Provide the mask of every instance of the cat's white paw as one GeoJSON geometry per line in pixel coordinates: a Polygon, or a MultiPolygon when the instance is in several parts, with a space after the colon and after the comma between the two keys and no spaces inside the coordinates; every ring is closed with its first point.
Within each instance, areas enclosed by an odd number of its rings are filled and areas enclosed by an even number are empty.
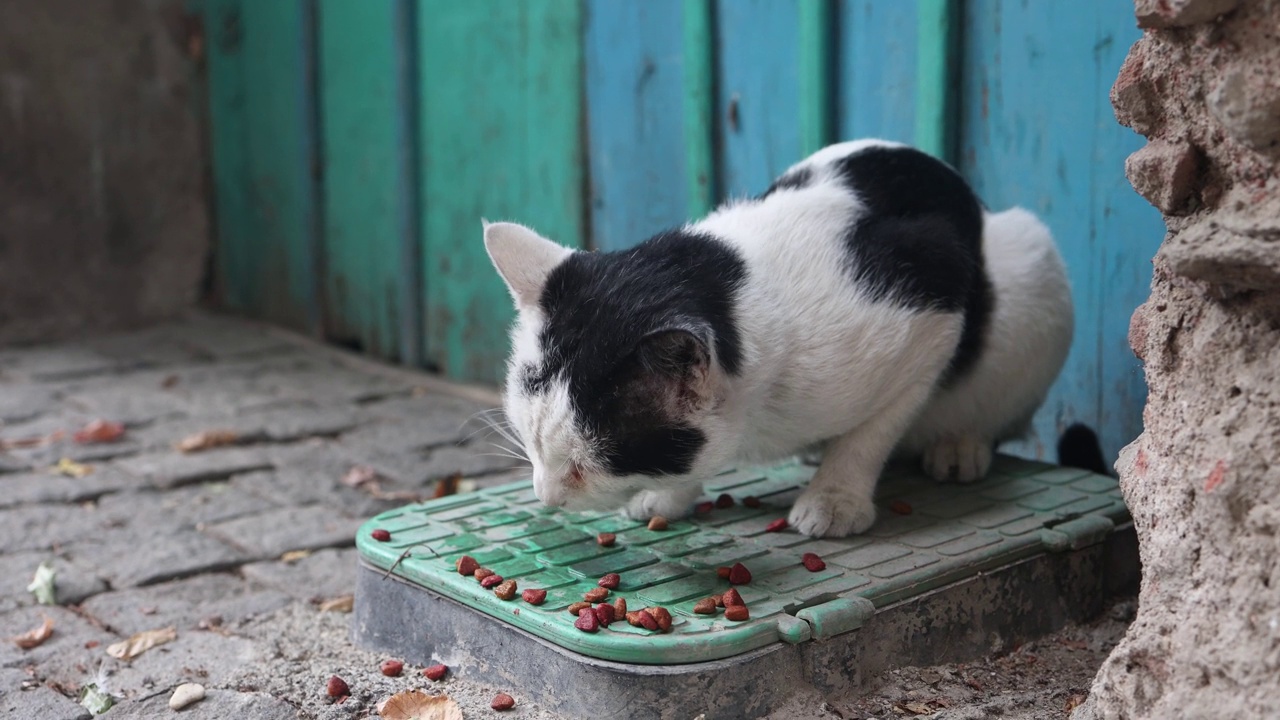
{"type": "Polygon", "coordinates": [[[841,494],[811,490],[803,492],[793,506],[788,519],[789,526],[802,534],[814,537],[843,537],[864,532],[874,524],[876,517],[875,507],[871,499],[860,499],[841,494]]]}
{"type": "Polygon", "coordinates": [[[975,437],[941,439],[925,451],[923,458],[923,466],[927,474],[937,481],[969,483],[984,477],[989,470],[992,460],[992,444],[988,441],[975,437]]]}
{"type": "Polygon", "coordinates": [[[647,520],[655,516],[661,516],[668,519],[677,519],[691,514],[693,502],[701,492],[700,488],[667,490],[643,490],[634,495],[623,510],[624,515],[635,520],[647,520]]]}

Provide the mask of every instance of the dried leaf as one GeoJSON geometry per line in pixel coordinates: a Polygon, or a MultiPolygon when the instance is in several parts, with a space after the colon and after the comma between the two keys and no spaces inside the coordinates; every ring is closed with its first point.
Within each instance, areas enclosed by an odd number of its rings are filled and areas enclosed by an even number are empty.
{"type": "Polygon", "coordinates": [[[119,441],[125,433],[125,427],[123,423],[97,419],[89,423],[73,435],[74,442],[81,444],[108,443],[119,441]]]}
{"type": "Polygon", "coordinates": [[[190,453],[233,444],[237,442],[239,438],[238,434],[234,431],[222,429],[216,429],[199,432],[188,436],[177,443],[176,448],[183,453],[190,453]]]}
{"type": "Polygon", "coordinates": [[[82,478],[92,474],[93,470],[92,466],[75,462],[69,458],[63,457],[59,461],[51,470],[52,472],[74,478],[82,478]]]}
{"type": "Polygon", "coordinates": [[[379,477],[376,471],[372,467],[361,465],[351,467],[341,480],[344,485],[354,488],[361,488],[367,485],[378,483],[379,477]]]}
{"type": "Polygon", "coordinates": [[[285,552],[281,555],[280,560],[287,563],[292,563],[308,557],[312,554],[312,551],[308,549],[302,549],[300,550],[294,550],[285,552]]]}
{"type": "Polygon", "coordinates": [[[1064,708],[1067,713],[1070,713],[1085,702],[1086,696],[1082,694],[1075,694],[1069,698],[1064,708]]]}
{"type": "Polygon", "coordinates": [[[60,441],[66,434],[60,430],[47,435],[10,439],[4,440],[0,440],[0,450],[19,449],[23,449],[41,447],[60,441]]]}
{"type": "Polygon", "coordinates": [[[176,640],[177,636],[175,627],[170,626],[166,628],[140,632],[123,641],[111,645],[106,649],[107,654],[122,660],[129,661],[151,648],[176,640]]]}
{"type": "Polygon", "coordinates": [[[353,595],[347,594],[322,601],[319,606],[320,612],[337,612],[348,613],[352,611],[353,607],[353,595]]]}
{"type": "Polygon", "coordinates": [[[109,694],[98,688],[96,684],[90,683],[81,689],[79,703],[83,707],[94,715],[100,715],[108,711],[114,704],[115,699],[109,694]]]}
{"type": "Polygon", "coordinates": [[[420,690],[410,690],[395,694],[385,700],[379,708],[379,715],[386,720],[463,720],[462,711],[456,703],[446,695],[432,696],[420,690]]]}
{"type": "Polygon", "coordinates": [[[923,702],[910,702],[902,705],[903,709],[912,714],[918,716],[927,716],[933,714],[933,709],[929,707],[929,705],[923,702]]]}
{"type": "Polygon", "coordinates": [[[42,562],[38,567],[31,582],[26,589],[34,595],[38,604],[47,605],[56,605],[56,572],[48,562],[42,562]]]}
{"type": "Polygon", "coordinates": [[[37,647],[50,638],[53,632],[54,622],[51,618],[44,616],[42,625],[18,636],[10,639],[22,649],[27,650],[37,647]]]}

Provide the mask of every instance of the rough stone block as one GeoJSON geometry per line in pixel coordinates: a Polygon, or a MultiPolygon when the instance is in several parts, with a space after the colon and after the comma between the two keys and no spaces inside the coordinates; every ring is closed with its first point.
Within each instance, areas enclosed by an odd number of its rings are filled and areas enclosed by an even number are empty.
{"type": "Polygon", "coordinates": [[[51,411],[57,403],[57,396],[52,388],[42,385],[22,384],[11,382],[0,382],[0,396],[5,400],[0,406],[0,422],[7,423],[20,422],[51,411]]]}
{"type": "Polygon", "coordinates": [[[178,417],[188,414],[194,410],[184,398],[176,394],[163,392],[151,385],[131,376],[114,377],[110,383],[82,389],[69,395],[67,401],[90,415],[130,424],[138,424],[156,421],[169,417],[178,417]]]}
{"type": "Polygon", "coordinates": [[[99,499],[95,514],[102,525],[114,528],[129,528],[142,535],[169,534],[193,530],[202,525],[220,522],[242,516],[261,512],[275,504],[236,489],[226,481],[185,487],[161,493],[153,492],[123,493],[99,499]]]}
{"type": "Polygon", "coordinates": [[[92,716],[88,711],[72,700],[33,680],[22,670],[6,668],[0,670],[0,717],[13,718],[29,718],[43,720],[89,720],[92,716]]]}
{"type": "Polygon", "coordinates": [[[1272,75],[1263,71],[1235,67],[1227,70],[1208,98],[1208,108],[1211,114],[1235,140],[1260,153],[1270,153],[1280,150],[1280,82],[1272,75]]]}
{"type": "Polygon", "coordinates": [[[266,561],[249,564],[241,569],[246,578],[288,594],[297,599],[330,598],[355,592],[355,572],[358,555],[354,549],[324,549],[296,562],[266,561]]]}
{"type": "Polygon", "coordinates": [[[1210,21],[1235,9],[1239,5],[1239,0],[1135,0],[1135,12],[1139,27],[1157,29],[1188,26],[1210,21]]]}
{"type": "Polygon", "coordinates": [[[66,554],[74,560],[95,568],[99,575],[108,580],[115,589],[148,585],[202,573],[228,569],[250,559],[230,546],[198,532],[182,532],[174,534],[159,534],[136,529],[119,529],[95,536],[93,542],[83,542],[66,548],[66,554]]]}
{"type": "Polygon", "coordinates": [[[271,613],[289,603],[290,596],[281,591],[260,586],[229,573],[212,573],[142,588],[110,592],[95,596],[82,605],[82,610],[111,630],[125,636],[152,628],[172,625],[181,630],[194,630],[202,620],[217,616],[223,626],[232,626],[246,619],[271,613]]]}
{"type": "Polygon", "coordinates": [[[1144,73],[1145,61],[1144,46],[1139,43],[1132,47],[1111,90],[1110,97],[1118,122],[1149,138],[1161,121],[1159,101],[1149,80],[1144,73]]]}
{"type": "Polygon", "coordinates": [[[262,450],[255,448],[232,447],[185,454],[175,451],[128,458],[118,462],[116,466],[145,480],[156,488],[166,489],[199,482],[225,479],[235,474],[268,469],[272,466],[262,450]]]}
{"type": "Polygon", "coordinates": [[[64,545],[101,533],[103,529],[93,514],[82,507],[57,504],[41,504],[37,505],[25,505],[0,511],[0,547],[9,552],[50,549],[55,546],[64,545]]]}
{"type": "MultiPolygon", "coordinates": [[[[225,720],[232,717],[238,720],[296,720],[297,712],[289,703],[266,694],[253,692],[245,693],[228,690],[208,690],[205,699],[180,712],[183,720],[225,720]]],[[[174,714],[167,706],[168,694],[139,701],[124,702],[111,710],[111,720],[149,720],[159,717],[167,717],[174,714]]]]}
{"type": "Polygon", "coordinates": [[[1189,144],[1164,141],[1154,141],[1129,156],[1125,164],[1126,175],[1135,189],[1153,205],[1166,214],[1179,213],[1198,183],[1199,157],[1195,148],[1189,144]]]}
{"type": "Polygon", "coordinates": [[[335,509],[321,506],[310,506],[297,508],[284,508],[216,524],[205,528],[205,532],[239,549],[246,555],[256,558],[276,558],[291,550],[316,550],[325,548],[351,546],[354,542],[354,534],[363,520],[341,516],[335,509]]]}
{"type": "Polygon", "coordinates": [[[24,607],[0,614],[0,638],[9,638],[39,627],[46,616],[54,621],[53,635],[38,647],[24,650],[9,641],[0,642],[0,667],[23,667],[29,665],[42,666],[52,659],[57,658],[59,663],[73,664],[85,663],[87,667],[95,667],[106,646],[116,641],[117,637],[93,625],[72,611],[59,606],[40,606],[36,607],[24,607]],[[97,642],[91,649],[84,647],[97,642]]]}
{"type": "Polygon", "coordinates": [[[34,597],[27,589],[40,563],[48,561],[55,571],[55,600],[62,605],[73,605],[107,589],[105,582],[97,576],[93,568],[46,552],[22,552],[12,554],[0,555],[0,612],[36,604],[34,597]]]}

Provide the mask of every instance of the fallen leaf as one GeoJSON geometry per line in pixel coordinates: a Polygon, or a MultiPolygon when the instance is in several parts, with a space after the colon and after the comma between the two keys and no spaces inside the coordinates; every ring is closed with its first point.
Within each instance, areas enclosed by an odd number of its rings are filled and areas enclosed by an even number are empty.
{"type": "Polygon", "coordinates": [[[75,442],[80,444],[109,443],[118,441],[125,433],[125,427],[123,423],[97,419],[89,423],[74,434],[73,438],[75,442]]]}
{"type": "Polygon", "coordinates": [[[56,605],[56,572],[48,562],[41,562],[37,569],[31,582],[26,589],[33,594],[38,604],[47,605],[56,605]]]}
{"type": "Polygon", "coordinates": [[[348,613],[352,611],[353,607],[353,595],[347,594],[322,601],[319,606],[320,612],[337,612],[348,613]]]}
{"type": "Polygon", "coordinates": [[[280,560],[287,563],[292,563],[310,556],[313,551],[306,549],[299,550],[294,550],[286,552],[281,555],[280,560]]]}
{"type": "Polygon", "coordinates": [[[446,695],[432,696],[420,690],[410,690],[395,694],[385,700],[379,710],[379,715],[386,720],[463,720],[462,711],[456,703],[446,695]]]}
{"type": "Polygon", "coordinates": [[[79,704],[91,713],[95,715],[100,715],[106,712],[114,705],[114,699],[110,694],[100,690],[96,684],[91,683],[81,689],[79,704]]]}
{"type": "Polygon", "coordinates": [[[93,470],[92,466],[76,462],[63,456],[56,465],[51,468],[52,472],[74,478],[82,478],[92,474],[93,470]]]}
{"type": "Polygon", "coordinates": [[[40,447],[57,442],[62,439],[66,434],[60,430],[46,435],[4,440],[0,440],[0,450],[33,448],[40,447]]]}
{"type": "Polygon", "coordinates": [[[1082,694],[1075,694],[1069,698],[1064,708],[1066,712],[1070,713],[1084,703],[1086,696],[1082,694]]]}
{"type": "Polygon", "coordinates": [[[370,484],[375,484],[379,481],[379,477],[376,471],[372,467],[361,465],[351,467],[341,480],[344,485],[354,488],[360,488],[370,484]]]}
{"type": "Polygon", "coordinates": [[[21,648],[25,650],[37,647],[50,638],[53,632],[54,622],[51,618],[44,616],[42,625],[10,639],[21,648]]]}
{"type": "Polygon", "coordinates": [[[122,660],[129,661],[146,651],[152,648],[175,640],[177,636],[175,627],[170,627],[140,632],[123,641],[108,646],[106,651],[108,655],[122,660]]]}
{"type": "Polygon", "coordinates": [[[190,453],[233,444],[237,442],[239,437],[235,431],[214,429],[200,432],[187,436],[177,443],[176,448],[183,453],[190,453]]]}
{"type": "Polygon", "coordinates": [[[928,704],[921,702],[910,702],[903,705],[903,709],[917,716],[927,716],[933,714],[933,709],[928,706],[928,704]]]}

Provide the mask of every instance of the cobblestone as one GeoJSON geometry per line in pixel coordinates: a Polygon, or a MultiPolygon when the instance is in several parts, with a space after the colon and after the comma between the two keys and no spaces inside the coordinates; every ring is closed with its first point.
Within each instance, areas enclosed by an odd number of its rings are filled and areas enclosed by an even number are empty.
{"type": "Polygon", "coordinates": [[[309,506],[297,508],[283,508],[220,523],[205,528],[205,532],[243,551],[246,555],[261,558],[278,557],[289,551],[312,550],[351,545],[362,518],[342,517],[334,509],[321,506],[309,506]]]}
{"type": "Polygon", "coordinates": [[[42,685],[20,669],[0,669],[0,716],[8,718],[38,718],[42,720],[87,720],[92,717],[83,707],[51,689],[42,685]]]}
{"type": "Polygon", "coordinates": [[[175,626],[180,630],[195,630],[201,622],[216,618],[212,624],[231,627],[246,619],[270,613],[289,603],[291,598],[281,591],[261,586],[230,573],[211,573],[143,588],[103,593],[91,598],[80,608],[100,622],[108,629],[122,635],[130,635],[157,627],[175,626]]]}
{"type": "MultiPolygon", "coordinates": [[[[282,700],[263,693],[222,690],[208,690],[205,699],[180,712],[182,720],[226,720],[230,718],[237,720],[295,720],[298,716],[293,706],[282,700]]],[[[111,720],[149,720],[176,714],[167,707],[168,693],[162,693],[141,701],[123,703],[112,709],[109,716],[111,720]]]]}
{"type": "Polygon", "coordinates": [[[62,605],[75,605],[88,598],[107,589],[106,583],[98,576],[93,568],[52,553],[36,551],[0,555],[0,612],[35,604],[35,598],[26,590],[41,562],[48,562],[55,571],[55,600],[62,605]]]}
{"type": "Polygon", "coordinates": [[[243,567],[242,572],[246,578],[288,594],[296,599],[309,601],[317,598],[328,599],[351,593],[355,585],[355,573],[358,555],[353,549],[328,549],[317,551],[306,557],[293,562],[275,561],[256,562],[243,567]]]}
{"type": "Polygon", "coordinates": [[[168,489],[199,482],[224,479],[236,474],[266,469],[273,467],[265,453],[257,448],[231,447],[184,454],[175,452],[168,452],[132,457],[120,461],[116,466],[144,479],[151,485],[160,489],[168,489]]]}

